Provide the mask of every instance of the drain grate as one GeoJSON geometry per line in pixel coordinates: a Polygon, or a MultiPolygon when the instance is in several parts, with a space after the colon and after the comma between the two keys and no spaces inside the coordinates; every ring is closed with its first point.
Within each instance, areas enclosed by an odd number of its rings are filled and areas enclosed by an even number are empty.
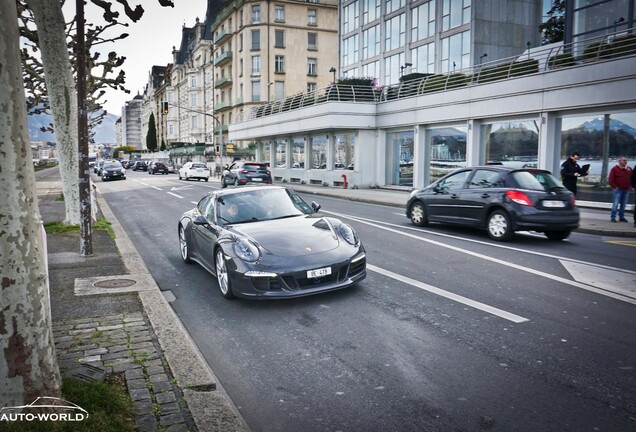
{"type": "Polygon", "coordinates": [[[110,279],[112,280],[107,280],[96,282],[93,287],[102,288],[123,288],[132,286],[138,283],[134,280],[130,279],[110,279]]]}

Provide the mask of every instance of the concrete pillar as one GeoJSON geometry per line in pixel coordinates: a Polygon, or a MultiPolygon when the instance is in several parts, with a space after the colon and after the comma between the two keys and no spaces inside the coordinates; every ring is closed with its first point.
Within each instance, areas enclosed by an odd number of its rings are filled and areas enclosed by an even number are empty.
{"type": "Polygon", "coordinates": [[[413,176],[413,188],[419,189],[428,184],[430,157],[430,150],[429,150],[427,133],[425,125],[416,125],[414,133],[414,154],[413,167],[414,171],[413,176]]]}
{"type": "Polygon", "coordinates": [[[561,129],[562,119],[552,113],[541,113],[540,118],[539,146],[538,153],[538,168],[546,169],[552,172],[555,176],[559,177],[560,167],[561,139],[561,129]]]}
{"type": "Polygon", "coordinates": [[[466,166],[477,166],[485,163],[485,141],[481,129],[481,122],[474,120],[469,120],[467,126],[466,166]]]}

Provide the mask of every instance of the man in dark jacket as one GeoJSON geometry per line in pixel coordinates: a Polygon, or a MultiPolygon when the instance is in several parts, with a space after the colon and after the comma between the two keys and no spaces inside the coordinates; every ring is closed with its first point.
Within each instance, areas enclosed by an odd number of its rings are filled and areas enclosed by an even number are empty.
{"type": "Polygon", "coordinates": [[[562,180],[564,186],[569,190],[576,196],[577,192],[577,182],[578,178],[587,175],[587,172],[583,172],[581,168],[578,163],[580,156],[578,152],[573,152],[569,158],[561,164],[561,170],[560,172],[562,180]]]}

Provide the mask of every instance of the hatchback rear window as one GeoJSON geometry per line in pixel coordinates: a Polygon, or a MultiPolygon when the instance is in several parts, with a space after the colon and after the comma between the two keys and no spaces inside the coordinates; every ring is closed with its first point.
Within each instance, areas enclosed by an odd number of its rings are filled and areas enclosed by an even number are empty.
{"type": "Polygon", "coordinates": [[[261,170],[266,170],[266,168],[264,164],[244,164],[242,168],[248,170],[252,171],[261,170]]]}
{"type": "Polygon", "coordinates": [[[206,165],[204,164],[192,164],[192,168],[206,168],[206,165]]]}
{"type": "Polygon", "coordinates": [[[511,175],[520,188],[524,189],[542,191],[548,191],[563,188],[562,184],[553,176],[549,173],[544,171],[516,171],[511,173],[511,175]]]}

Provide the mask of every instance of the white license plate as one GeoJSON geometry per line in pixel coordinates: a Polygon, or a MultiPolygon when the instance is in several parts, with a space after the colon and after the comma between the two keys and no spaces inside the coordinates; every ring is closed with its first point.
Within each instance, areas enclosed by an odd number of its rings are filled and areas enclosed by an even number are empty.
{"type": "Polygon", "coordinates": [[[565,207],[565,203],[563,201],[551,200],[547,200],[542,202],[544,207],[553,208],[561,208],[565,207]]]}
{"type": "Polygon", "coordinates": [[[307,271],[307,278],[317,278],[329,275],[331,274],[331,267],[326,267],[324,268],[323,268],[312,270],[307,271]]]}
{"type": "Polygon", "coordinates": [[[262,182],[262,178],[251,178],[250,181],[257,182],[262,182]]]}
{"type": "Polygon", "coordinates": [[[197,167],[196,172],[201,172],[204,170],[202,168],[198,168],[197,167]]]}

